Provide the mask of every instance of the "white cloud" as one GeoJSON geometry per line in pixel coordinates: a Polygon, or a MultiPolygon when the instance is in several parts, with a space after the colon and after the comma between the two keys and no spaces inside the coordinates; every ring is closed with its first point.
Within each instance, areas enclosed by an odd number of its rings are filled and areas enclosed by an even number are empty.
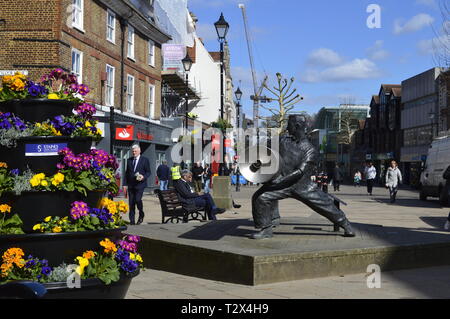
{"type": "Polygon", "coordinates": [[[420,54],[424,55],[433,54],[434,54],[443,50],[449,50],[450,46],[450,38],[449,36],[444,34],[438,37],[431,39],[419,41],[417,44],[420,54]]]}
{"type": "Polygon", "coordinates": [[[334,51],[330,49],[324,48],[320,48],[310,53],[310,54],[307,60],[307,64],[313,66],[335,66],[340,64],[343,62],[343,58],[337,53],[334,51]]]}
{"type": "Polygon", "coordinates": [[[372,60],[382,60],[387,58],[390,54],[388,51],[383,48],[384,43],[385,42],[381,40],[377,40],[373,46],[367,49],[367,53],[368,57],[372,60]]]}
{"type": "Polygon", "coordinates": [[[320,49],[312,52],[307,59],[307,68],[305,72],[301,73],[300,78],[301,81],[309,83],[332,82],[352,81],[353,80],[375,78],[380,76],[382,72],[378,68],[375,63],[368,59],[360,59],[358,58],[348,61],[343,58],[337,53],[329,49],[320,49]]]}
{"type": "Polygon", "coordinates": [[[397,19],[394,24],[394,34],[398,35],[400,34],[414,32],[418,31],[426,27],[431,25],[434,21],[434,18],[427,14],[423,13],[422,13],[413,17],[409,20],[405,22],[404,23],[404,19],[397,19]]]}

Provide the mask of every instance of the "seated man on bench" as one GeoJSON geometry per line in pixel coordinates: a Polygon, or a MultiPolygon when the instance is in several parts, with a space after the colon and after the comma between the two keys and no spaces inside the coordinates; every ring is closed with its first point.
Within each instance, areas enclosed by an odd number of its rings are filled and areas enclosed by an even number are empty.
{"type": "Polygon", "coordinates": [[[217,208],[215,204],[213,199],[210,194],[203,194],[194,192],[191,187],[188,183],[192,181],[192,173],[186,169],[181,172],[181,179],[177,180],[174,184],[174,186],[177,192],[180,202],[185,205],[195,205],[196,207],[205,208],[209,220],[215,220],[217,219],[215,215],[224,213],[226,209],[217,208]]]}

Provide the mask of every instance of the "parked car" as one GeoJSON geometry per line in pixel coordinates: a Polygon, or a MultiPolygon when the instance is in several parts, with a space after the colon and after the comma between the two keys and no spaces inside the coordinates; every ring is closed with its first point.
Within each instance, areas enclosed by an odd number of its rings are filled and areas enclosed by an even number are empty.
{"type": "Polygon", "coordinates": [[[450,165],[450,136],[446,136],[437,138],[433,141],[429,149],[425,166],[420,178],[420,199],[425,200],[429,197],[438,197],[439,201],[442,206],[448,206],[449,194],[450,189],[448,185],[446,185],[446,181],[443,177],[443,174],[450,165]]]}

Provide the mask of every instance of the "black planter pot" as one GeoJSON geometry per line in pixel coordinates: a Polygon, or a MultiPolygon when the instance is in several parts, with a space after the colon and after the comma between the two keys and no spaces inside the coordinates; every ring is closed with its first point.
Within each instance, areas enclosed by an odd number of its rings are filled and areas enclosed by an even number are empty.
{"type": "Polygon", "coordinates": [[[87,197],[78,192],[72,192],[59,191],[55,192],[24,192],[19,196],[12,193],[7,193],[0,196],[0,204],[7,204],[12,207],[10,216],[17,214],[22,219],[24,232],[33,232],[33,226],[43,221],[47,216],[59,216],[61,217],[70,216],[71,204],[76,201],[83,201],[91,208],[98,208],[100,201],[105,193],[104,191],[92,191],[87,193],[87,197]]]}
{"type": "Polygon", "coordinates": [[[140,274],[137,272],[132,275],[125,275],[121,274],[119,281],[106,285],[98,279],[90,279],[82,280],[79,288],[68,288],[66,282],[48,283],[42,285],[47,289],[47,293],[44,297],[44,299],[124,299],[131,283],[132,278],[140,274]]]}
{"type": "Polygon", "coordinates": [[[3,102],[0,102],[0,112],[9,112],[13,113],[18,117],[27,122],[41,122],[59,115],[70,116],[75,105],[76,104],[67,100],[55,99],[49,99],[38,98],[34,99],[16,99],[3,102]]]}
{"type": "Polygon", "coordinates": [[[75,258],[87,250],[100,251],[102,248],[99,243],[107,237],[113,241],[120,239],[123,235],[122,232],[126,230],[126,226],[117,229],[79,232],[55,233],[44,233],[20,235],[4,235],[0,236],[0,255],[10,248],[21,248],[24,252],[26,257],[30,254],[41,259],[47,259],[52,267],[58,266],[62,263],[73,264],[75,258]]]}
{"type": "Polygon", "coordinates": [[[34,173],[45,173],[47,176],[55,174],[57,170],[56,164],[59,162],[60,156],[54,154],[65,147],[70,148],[75,154],[84,153],[88,153],[92,144],[92,137],[79,137],[73,138],[65,136],[55,136],[47,137],[35,136],[18,139],[16,147],[10,148],[0,145],[0,162],[4,162],[8,164],[8,168],[13,169],[18,168],[21,172],[25,170],[29,167],[34,173]],[[43,151],[44,147],[48,150],[43,151]]]}

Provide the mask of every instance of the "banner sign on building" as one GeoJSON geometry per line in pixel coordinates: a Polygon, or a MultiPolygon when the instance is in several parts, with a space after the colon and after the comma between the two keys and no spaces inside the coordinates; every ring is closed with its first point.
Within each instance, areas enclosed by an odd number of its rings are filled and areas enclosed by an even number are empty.
{"type": "Polygon", "coordinates": [[[28,75],[28,70],[0,70],[0,76],[13,75],[15,75],[16,72],[19,72],[23,74],[24,75],[28,75]]]}
{"type": "Polygon", "coordinates": [[[163,44],[162,46],[163,66],[163,70],[183,70],[182,60],[186,55],[186,45],[170,44],[163,44]]]}
{"type": "Polygon", "coordinates": [[[26,144],[25,147],[25,156],[57,156],[59,151],[67,147],[67,143],[54,143],[50,144],[26,144]]]}

